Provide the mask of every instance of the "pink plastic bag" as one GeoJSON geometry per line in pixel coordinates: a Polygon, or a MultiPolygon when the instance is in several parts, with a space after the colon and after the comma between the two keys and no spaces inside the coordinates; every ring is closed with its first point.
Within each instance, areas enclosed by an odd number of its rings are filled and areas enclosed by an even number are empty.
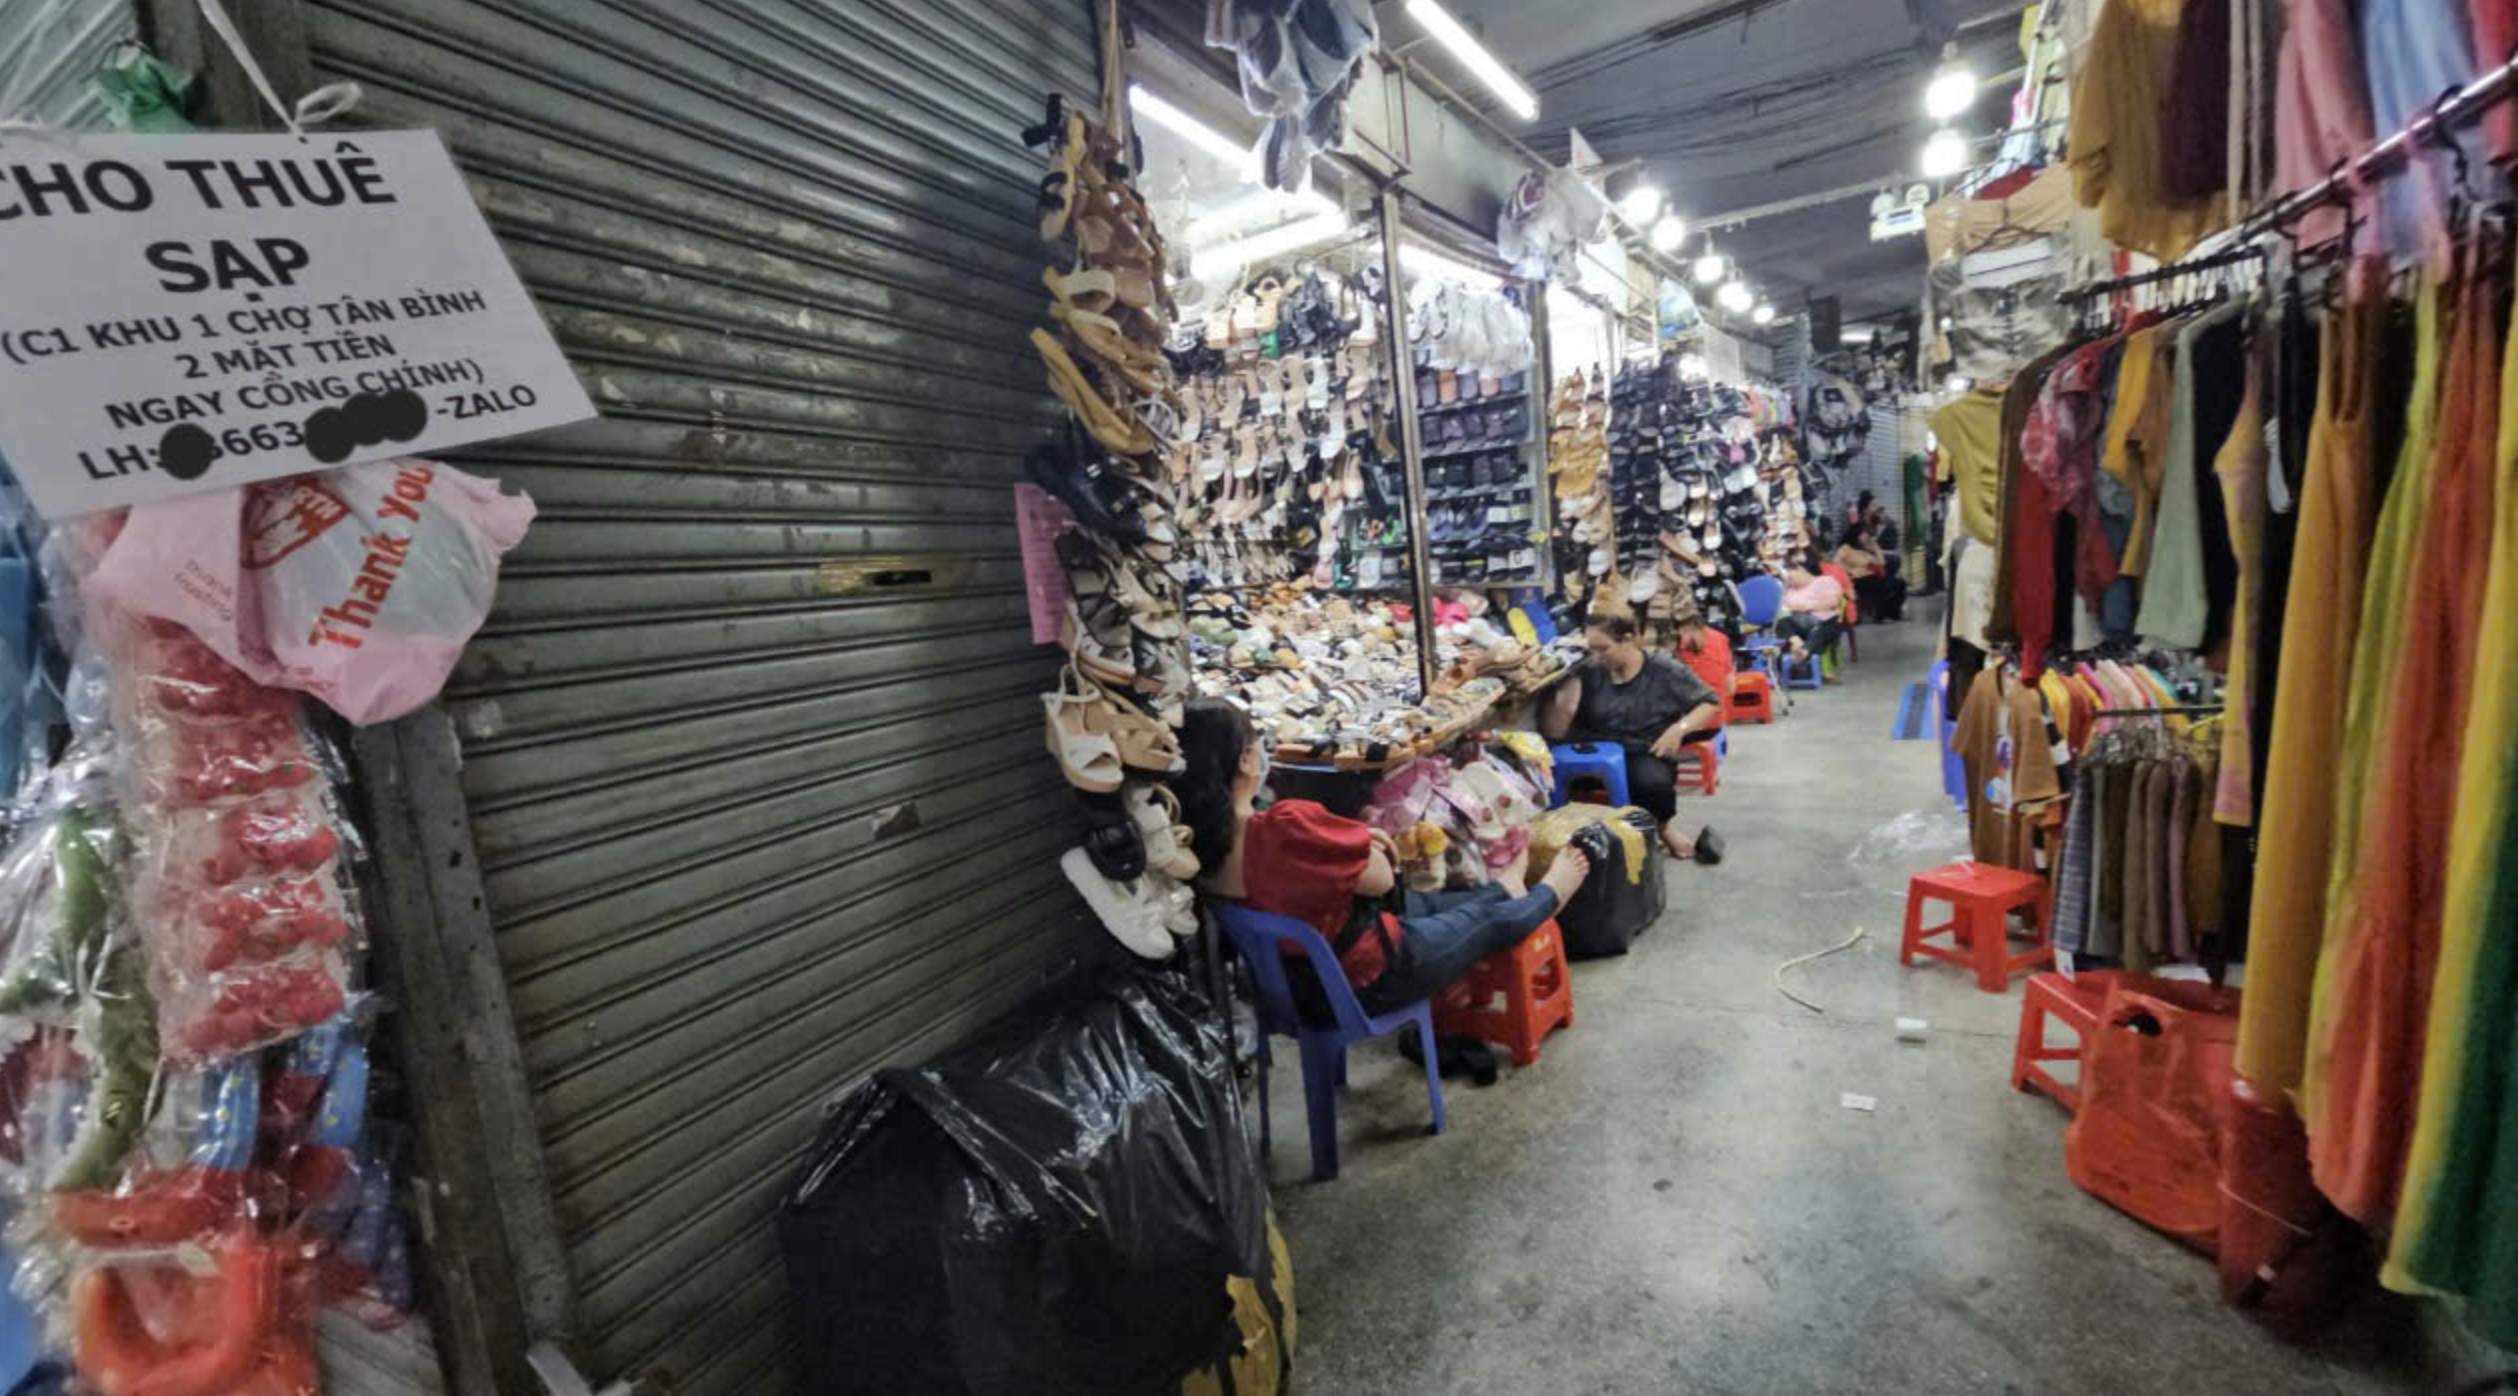
{"type": "Polygon", "coordinates": [[[312,693],[355,724],[391,720],[434,698],[492,604],[500,556],[521,540],[536,511],[529,497],[501,493],[497,483],[426,460],[376,462],[132,508],[88,584],[106,599],[135,614],[177,622],[257,683],[312,693]]]}

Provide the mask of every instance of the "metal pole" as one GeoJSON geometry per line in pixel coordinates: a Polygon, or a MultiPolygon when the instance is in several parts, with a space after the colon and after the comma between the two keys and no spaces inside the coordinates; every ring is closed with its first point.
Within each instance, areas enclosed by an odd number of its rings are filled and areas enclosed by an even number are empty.
{"type": "Polygon", "coordinates": [[[1384,186],[1376,195],[1378,224],[1382,239],[1387,315],[1384,332],[1390,355],[1404,466],[1410,553],[1415,595],[1414,616],[1420,679],[1420,702],[1430,695],[1438,665],[1432,607],[1435,581],[1432,570],[1421,426],[1418,418],[1415,367],[1409,348],[1406,301],[1400,255],[1402,237],[1398,191],[1384,186]]]}
{"type": "Polygon", "coordinates": [[[1555,591],[1553,532],[1555,523],[1553,492],[1550,481],[1555,384],[1550,291],[1546,281],[1524,279],[1521,284],[1531,324],[1532,357],[1527,373],[1526,409],[1537,433],[1532,482],[1534,508],[1533,542],[1540,564],[1534,583],[1543,597],[1555,591]]]}

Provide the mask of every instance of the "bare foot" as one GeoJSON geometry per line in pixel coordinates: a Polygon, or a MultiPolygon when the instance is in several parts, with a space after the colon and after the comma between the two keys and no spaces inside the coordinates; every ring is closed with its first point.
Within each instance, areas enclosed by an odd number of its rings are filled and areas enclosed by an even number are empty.
{"type": "Polygon", "coordinates": [[[1509,864],[1493,873],[1493,881],[1509,895],[1515,898],[1525,895],[1528,890],[1527,877],[1529,858],[1529,846],[1525,843],[1523,849],[1509,864]]]}
{"type": "Polygon", "coordinates": [[[1793,637],[1789,639],[1789,648],[1788,653],[1793,660],[1798,661],[1807,659],[1807,651],[1804,641],[1797,637],[1793,637]]]}
{"type": "Polygon", "coordinates": [[[1540,885],[1555,890],[1560,907],[1569,904],[1591,872],[1590,859],[1578,849],[1568,846],[1559,851],[1540,885]]]}
{"type": "Polygon", "coordinates": [[[1679,832],[1674,826],[1664,825],[1660,832],[1662,841],[1667,850],[1673,857],[1685,860],[1694,859],[1695,851],[1693,841],[1679,832]]]}

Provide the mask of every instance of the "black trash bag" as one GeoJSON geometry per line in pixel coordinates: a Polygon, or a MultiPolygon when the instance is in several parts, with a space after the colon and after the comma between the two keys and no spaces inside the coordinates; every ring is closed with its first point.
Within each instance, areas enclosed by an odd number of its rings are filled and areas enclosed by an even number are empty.
{"type": "Polygon", "coordinates": [[[1028,1396],[1069,1392],[1272,1396],[1282,1389],[1295,1335],[1290,1267],[1244,1134],[1221,1029],[1204,1003],[1176,982],[1144,971],[1115,972],[1092,994],[926,1068],[887,1070],[842,1101],[824,1125],[810,1161],[783,1202],[779,1223],[805,1389],[817,1393],[880,1392],[890,1396],[1028,1396]]]}
{"type": "Polygon", "coordinates": [[[1612,857],[1594,865],[1579,893],[1555,915],[1570,959],[1587,959],[1621,955],[1660,918],[1666,904],[1657,820],[1641,808],[1627,807],[1602,815],[1625,822],[1641,834],[1642,864],[1631,869],[1623,865],[1629,855],[1623,841],[1612,841],[1612,857]]]}

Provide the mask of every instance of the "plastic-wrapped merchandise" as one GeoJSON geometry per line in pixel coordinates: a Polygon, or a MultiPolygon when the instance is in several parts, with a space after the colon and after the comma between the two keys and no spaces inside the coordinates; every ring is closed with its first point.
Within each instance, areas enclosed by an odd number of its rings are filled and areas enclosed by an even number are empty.
{"type": "Polygon", "coordinates": [[[363,724],[400,717],[433,698],[492,604],[500,556],[520,542],[535,512],[530,498],[502,493],[497,483],[433,462],[407,459],[377,462],[135,507],[105,551],[87,585],[100,597],[130,611],[190,627],[202,643],[258,683],[314,694],[350,721],[363,724]]]}
{"type": "Polygon", "coordinates": [[[358,930],[337,876],[347,828],[329,803],[322,764],[300,718],[301,697],[254,682],[176,624],[131,616],[97,600],[91,589],[89,629],[110,659],[118,730],[124,740],[124,822],[132,842],[131,897],[159,1010],[162,1050],[174,1065],[197,1065],[268,1046],[334,1018],[348,1005],[348,949],[358,930]]]}

